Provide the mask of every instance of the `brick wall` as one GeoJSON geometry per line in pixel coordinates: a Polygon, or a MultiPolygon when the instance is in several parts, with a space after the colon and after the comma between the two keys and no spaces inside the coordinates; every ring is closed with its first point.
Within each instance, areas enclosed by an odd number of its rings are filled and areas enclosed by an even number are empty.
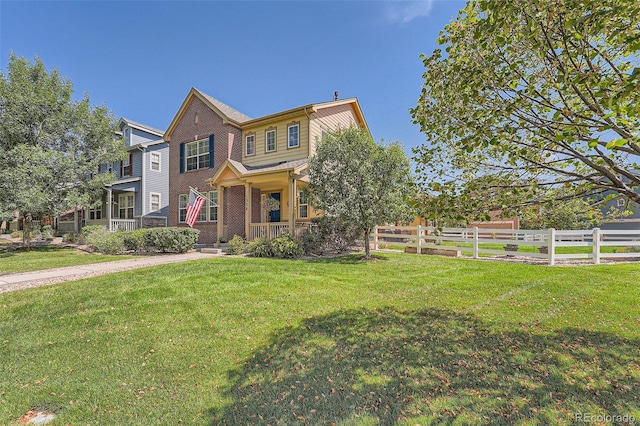
{"type": "MultiPolygon", "coordinates": [[[[189,186],[196,187],[202,192],[208,191],[212,189],[205,181],[212,177],[227,157],[229,149],[228,143],[229,133],[234,133],[234,141],[232,151],[232,159],[241,161],[242,146],[241,145],[241,130],[231,125],[224,124],[222,118],[215,113],[204,103],[198,98],[194,96],[171,134],[167,135],[170,139],[169,162],[169,215],[168,220],[169,226],[188,226],[178,223],[179,194],[189,194],[189,186]],[[215,134],[214,161],[214,168],[202,169],[180,173],[180,144],[206,138],[211,134],[215,134]],[[198,117],[198,124],[194,122],[196,113],[198,117]]],[[[198,243],[213,244],[217,239],[217,222],[201,222],[195,224],[195,228],[201,231],[198,243]]],[[[242,216],[242,228],[239,233],[244,233],[244,188],[240,187],[242,193],[240,206],[235,206],[240,209],[242,216]]],[[[230,219],[229,225],[236,231],[236,219],[230,219]]],[[[224,194],[227,198],[231,194],[236,199],[235,191],[228,191],[224,194]]],[[[228,216],[238,216],[233,208],[228,216]]],[[[233,234],[229,227],[229,233],[233,234]]]]}

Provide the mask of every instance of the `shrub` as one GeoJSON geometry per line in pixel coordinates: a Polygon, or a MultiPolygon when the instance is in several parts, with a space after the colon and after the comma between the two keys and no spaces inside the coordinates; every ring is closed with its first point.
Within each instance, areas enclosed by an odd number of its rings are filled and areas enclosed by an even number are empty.
{"type": "Polygon", "coordinates": [[[49,240],[53,239],[53,228],[49,225],[44,225],[41,230],[42,238],[45,239],[49,240]]]}
{"type": "Polygon", "coordinates": [[[93,225],[89,226],[86,226],[82,228],[80,235],[79,242],[82,243],[90,245],[88,241],[89,241],[89,236],[94,233],[99,232],[106,233],[107,231],[105,227],[98,225],[93,225]]]}
{"type": "Polygon", "coordinates": [[[125,250],[130,251],[137,252],[141,252],[145,251],[145,236],[148,231],[145,229],[138,229],[131,231],[126,231],[122,232],[123,236],[123,241],[125,250]]]}
{"type": "Polygon", "coordinates": [[[283,258],[295,258],[301,256],[304,252],[301,242],[295,239],[289,234],[284,234],[281,236],[276,238],[271,241],[271,245],[274,257],[283,258]]]}
{"type": "Polygon", "coordinates": [[[242,237],[238,235],[234,235],[232,239],[229,241],[228,246],[226,253],[230,255],[239,255],[244,253],[245,247],[245,242],[242,237]]]}
{"type": "Polygon", "coordinates": [[[10,233],[11,237],[12,238],[23,238],[23,232],[21,231],[14,231],[10,233]]]}
{"type": "Polygon", "coordinates": [[[95,251],[106,254],[118,254],[126,251],[124,240],[124,234],[127,232],[109,232],[103,228],[100,230],[94,230],[93,232],[89,232],[85,239],[87,244],[95,251]]]}
{"type": "Polygon", "coordinates": [[[75,243],[79,242],[80,238],[80,234],[73,232],[69,232],[71,233],[66,233],[62,235],[62,241],[64,242],[75,243]]]}
{"type": "Polygon", "coordinates": [[[258,238],[248,244],[247,250],[250,256],[257,257],[273,257],[274,255],[272,246],[271,241],[264,238],[258,238]]]}
{"type": "Polygon", "coordinates": [[[302,245],[302,248],[305,254],[314,253],[320,254],[323,252],[323,248],[324,244],[322,239],[319,234],[318,230],[316,226],[312,226],[305,229],[301,236],[300,241],[302,245]]]}
{"type": "Polygon", "coordinates": [[[344,222],[334,218],[324,216],[312,219],[312,226],[309,230],[310,233],[315,233],[320,242],[320,247],[318,253],[322,253],[326,251],[333,252],[343,252],[348,251],[351,247],[355,245],[355,241],[361,236],[361,231],[356,227],[351,224],[344,222]]]}
{"type": "Polygon", "coordinates": [[[167,228],[149,228],[145,230],[144,246],[164,252],[176,252],[183,253],[194,248],[199,236],[200,231],[196,229],[181,227],[171,227],[167,228]]]}

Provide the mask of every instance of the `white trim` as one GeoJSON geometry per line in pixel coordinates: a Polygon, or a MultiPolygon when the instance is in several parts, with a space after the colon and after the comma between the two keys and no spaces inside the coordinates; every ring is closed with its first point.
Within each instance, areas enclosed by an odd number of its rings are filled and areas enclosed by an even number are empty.
{"type": "Polygon", "coordinates": [[[265,130],[265,152],[269,153],[271,152],[275,152],[277,149],[277,129],[271,129],[269,130],[265,130]],[[268,134],[273,132],[274,136],[274,142],[273,149],[269,150],[268,147],[268,134]]]}
{"type": "Polygon", "coordinates": [[[154,192],[150,192],[149,195],[149,213],[151,213],[161,211],[162,207],[161,206],[161,193],[154,192]],[[158,209],[156,210],[153,209],[153,195],[157,195],[158,199],[158,209]]]}
{"type": "Polygon", "coordinates": [[[290,149],[296,148],[300,147],[300,125],[298,124],[295,124],[287,126],[287,148],[290,149]],[[294,127],[297,127],[297,144],[292,146],[290,143],[290,129],[294,127]]]}
{"type": "Polygon", "coordinates": [[[249,135],[245,136],[245,144],[244,148],[245,156],[254,156],[256,153],[256,139],[255,134],[251,134],[253,135],[249,135]],[[253,138],[253,152],[251,153],[248,152],[248,142],[249,138],[253,138]]]}
{"type": "Polygon", "coordinates": [[[161,152],[150,152],[149,155],[149,162],[150,166],[149,170],[156,172],[161,172],[161,152]],[[154,163],[153,159],[154,155],[157,155],[158,160],[157,161],[158,168],[157,170],[153,168],[154,163]]]}

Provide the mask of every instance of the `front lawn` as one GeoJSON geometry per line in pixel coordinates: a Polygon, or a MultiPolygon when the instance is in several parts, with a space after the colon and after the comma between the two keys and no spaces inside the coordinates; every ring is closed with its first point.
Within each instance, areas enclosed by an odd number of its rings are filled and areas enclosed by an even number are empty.
{"type": "Polygon", "coordinates": [[[82,265],[128,259],[134,256],[113,256],[97,254],[91,254],[77,249],[52,246],[45,246],[43,247],[34,247],[27,251],[0,251],[0,275],[11,273],[17,273],[49,269],[61,267],[82,265]]]}
{"type": "Polygon", "coordinates": [[[640,265],[630,264],[577,267],[554,267],[387,253],[369,263],[352,256],[318,261],[222,258],[155,267],[0,295],[0,424],[15,422],[30,408],[47,408],[59,414],[54,424],[349,424],[571,424],[576,413],[640,416],[640,265]]]}

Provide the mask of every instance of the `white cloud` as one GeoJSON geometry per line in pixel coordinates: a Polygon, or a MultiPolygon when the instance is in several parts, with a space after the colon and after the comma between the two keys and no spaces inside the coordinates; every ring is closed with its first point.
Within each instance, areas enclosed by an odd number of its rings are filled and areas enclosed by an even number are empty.
{"type": "Polygon", "coordinates": [[[399,0],[395,0],[386,3],[386,16],[388,20],[394,23],[407,23],[417,18],[429,16],[433,4],[433,0],[419,0],[415,1],[399,0]]]}

